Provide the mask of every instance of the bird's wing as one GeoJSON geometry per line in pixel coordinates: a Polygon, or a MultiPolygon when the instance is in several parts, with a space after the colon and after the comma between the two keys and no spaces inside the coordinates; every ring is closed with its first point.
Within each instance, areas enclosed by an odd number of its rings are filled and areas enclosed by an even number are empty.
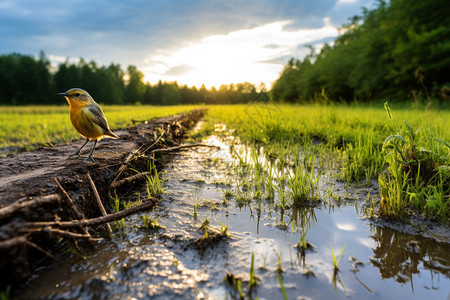
{"type": "Polygon", "coordinates": [[[100,126],[103,130],[105,134],[107,133],[111,133],[105,116],[100,106],[98,105],[92,104],[85,107],[92,115],[93,116],[92,121],[96,124],[100,126]]]}

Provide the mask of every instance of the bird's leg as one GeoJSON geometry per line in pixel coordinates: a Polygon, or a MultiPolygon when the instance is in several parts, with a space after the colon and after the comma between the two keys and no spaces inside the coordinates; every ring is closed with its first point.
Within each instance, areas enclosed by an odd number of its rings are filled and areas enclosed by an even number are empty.
{"type": "Polygon", "coordinates": [[[79,154],[81,150],[90,140],[88,139],[86,139],[86,142],[75,152],[68,157],[68,159],[72,158],[74,156],[80,156],[80,154],[79,154]]]}
{"type": "Polygon", "coordinates": [[[94,162],[93,155],[93,153],[95,149],[96,144],[98,140],[96,139],[93,146],[91,151],[89,155],[89,156],[85,159],[90,160],[93,162],[94,162]]]}

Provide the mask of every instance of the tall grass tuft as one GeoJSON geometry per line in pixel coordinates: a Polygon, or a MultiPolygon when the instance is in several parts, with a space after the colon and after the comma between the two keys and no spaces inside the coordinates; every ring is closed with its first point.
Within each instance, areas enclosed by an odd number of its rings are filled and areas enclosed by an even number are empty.
{"type": "Polygon", "coordinates": [[[336,260],[336,257],[331,243],[330,241],[330,245],[331,251],[333,264],[335,272],[339,271],[339,263],[341,259],[342,255],[343,252],[346,246],[346,244],[342,247],[340,251],[339,256],[336,260]]]}
{"type": "Polygon", "coordinates": [[[151,172],[151,174],[146,177],[147,183],[147,193],[149,197],[156,197],[165,192],[164,189],[164,180],[160,175],[157,170],[156,166],[152,163],[151,163],[149,167],[149,172],[151,172]]]}
{"type": "Polygon", "coordinates": [[[446,224],[450,213],[449,197],[450,191],[450,145],[438,137],[430,130],[415,129],[405,121],[403,126],[396,128],[389,105],[385,103],[385,108],[395,133],[386,138],[383,145],[384,159],[389,166],[387,170],[379,176],[380,192],[381,199],[379,209],[380,215],[387,217],[395,217],[404,215],[407,209],[414,209],[431,217],[435,217],[446,224]]]}
{"type": "Polygon", "coordinates": [[[316,191],[316,187],[317,183],[320,178],[320,175],[315,178],[314,177],[315,156],[311,156],[308,163],[301,167],[299,162],[296,162],[295,170],[291,176],[287,179],[287,184],[290,189],[292,194],[293,204],[297,206],[305,203],[311,200],[319,200],[316,191]],[[308,172],[308,168],[310,169],[308,172]]]}

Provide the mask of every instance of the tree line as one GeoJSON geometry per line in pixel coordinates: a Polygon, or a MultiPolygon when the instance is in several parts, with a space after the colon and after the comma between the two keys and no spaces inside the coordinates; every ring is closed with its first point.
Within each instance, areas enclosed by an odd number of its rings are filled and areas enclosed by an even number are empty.
{"type": "Polygon", "coordinates": [[[0,56],[0,105],[14,105],[33,104],[37,105],[62,104],[62,98],[56,94],[65,91],[73,87],[80,87],[88,91],[98,102],[117,105],[128,104],[172,105],[179,104],[223,104],[246,103],[257,98],[262,94],[267,94],[264,88],[258,92],[254,85],[247,82],[236,84],[223,85],[218,88],[206,89],[205,85],[200,88],[184,86],[180,86],[175,82],[164,82],[160,81],[153,85],[143,82],[144,74],[134,66],[129,66],[124,72],[119,65],[113,63],[108,66],[99,66],[93,61],[87,62],[82,59],[75,63],[64,62],[55,67],[51,66],[50,62],[42,51],[38,59],[30,55],[12,54],[0,56]]]}
{"type": "Polygon", "coordinates": [[[340,34],[333,45],[325,45],[317,55],[311,48],[311,53],[301,60],[292,58],[284,68],[280,76],[273,86],[271,92],[271,98],[287,102],[307,101],[325,96],[334,100],[352,101],[356,99],[360,101],[369,101],[373,99],[401,99],[425,97],[448,99],[450,87],[450,6],[447,0],[412,1],[408,0],[391,0],[387,2],[380,0],[376,8],[372,10],[363,9],[363,16],[356,16],[340,29],[340,34]]]}
{"type": "Polygon", "coordinates": [[[124,71],[117,63],[99,67],[94,61],[88,62],[81,59],[76,63],[63,62],[55,68],[42,52],[36,60],[33,56],[14,54],[0,56],[0,104],[6,105],[25,104],[54,104],[61,103],[61,98],[55,95],[72,87],[81,87],[90,92],[94,99],[106,104],[141,104],[164,105],[197,103],[220,104],[244,103],[255,100],[267,100],[267,93],[274,101],[287,102],[311,101],[327,99],[347,101],[369,101],[373,99],[404,100],[412,97],[415,101],[421,97],[450,99],[450,5],[444,0],[411,1],[407,0],[379,0],[377,8],[371,10],[363,9],[362,16],[354,16],[340,30],[340,34],[333,45],[325,45],[318,54],[310,46],[311,52],[303,60],[291,58],[268,94],[264,88],[258,93],[255,86],[249,83],[232,84],[210,89],[180,86],[175,82],[159,82],[153,85],[143,82],[144,75],[134,66],[130,66],[124,71]]]}

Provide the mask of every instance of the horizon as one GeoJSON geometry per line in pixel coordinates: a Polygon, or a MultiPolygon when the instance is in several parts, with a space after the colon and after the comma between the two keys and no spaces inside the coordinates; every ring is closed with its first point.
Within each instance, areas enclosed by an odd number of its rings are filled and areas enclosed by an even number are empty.
{"type": "Polygon", "coordinates": [[[106,66],[112,63],[120,65],[122,69],[134,64],[144,75],[144,81],[153,85],[161,82],[176,82],[181,86],[215,88],[225,85],[248,82],[258,87],[263,83],[269,91],[290,58],[303,59],[310,51],[311,46],[317,53],[325,43],[332,44],[338,35],[338,29],[354,15],[361,15],[362,7],[373,8],[374,0],[323,0],[312,3],[308,1],[248,1],[244,3],[219,1],[204,3],[200,1],[180,2],[142,2],[138,5],[119,2],[92,1],[89,6],[80,6],[78,1],[67,1],[63,3],[52,0],[37,3],[29,0],[16,1],[4,1],[0,6],[0,36],[4,42],[0,46],[0,54],[21,53],[37,57],[42,50],[54,66],[67,60],[76,61],[81,58],[87,62],[94,61],[100,66],[106,66]]]}

